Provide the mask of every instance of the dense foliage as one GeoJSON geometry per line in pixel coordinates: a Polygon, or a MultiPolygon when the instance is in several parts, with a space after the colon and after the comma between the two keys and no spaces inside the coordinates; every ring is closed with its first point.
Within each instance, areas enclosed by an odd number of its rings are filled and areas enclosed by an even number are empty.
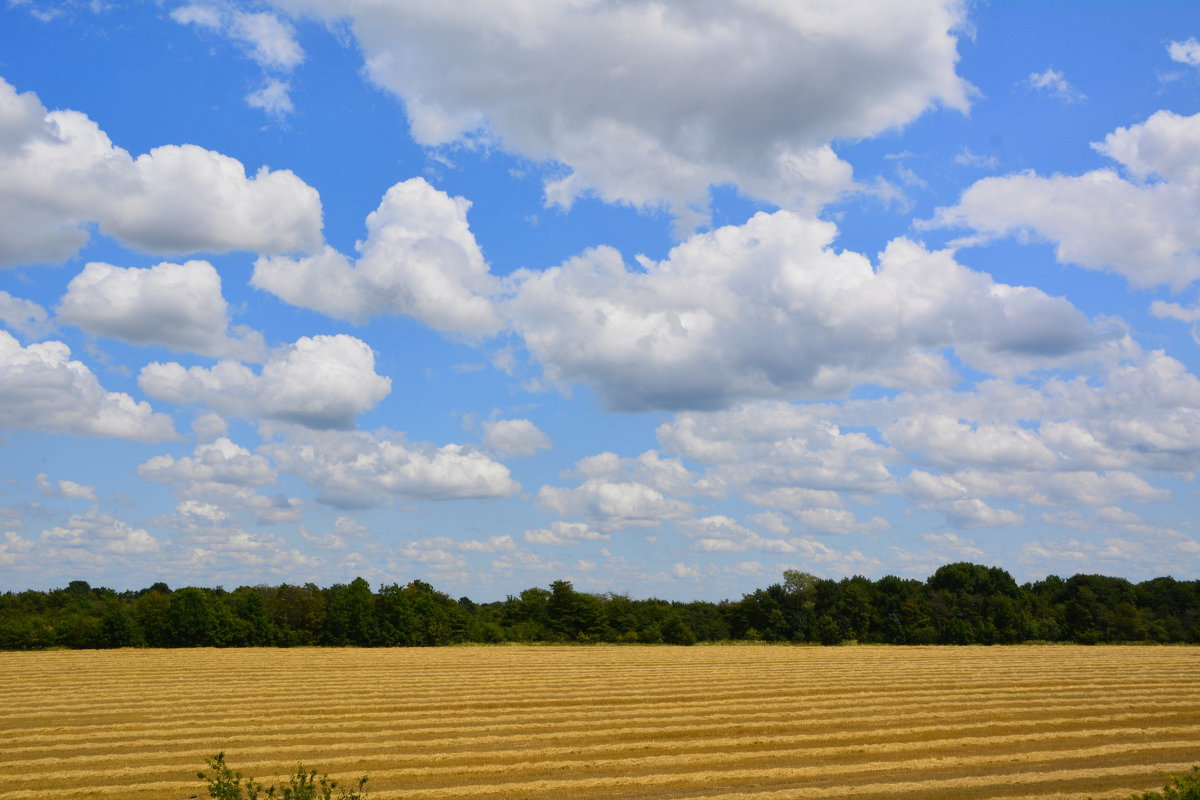
{"type": "Polygon", "coordinates": [[[366,776],[361,777],[355,789],[341,788],[339,782],[325,774],[318,775],[317,770],[307,770],[301,763],[293,770],[286,784],[267,786],[232,769],[225,761],[224,751],[205,760],[211,772],[202,771],[197,773],[197,777],[205,782],[210,797],[220,800],[334,800],[333,790],[339,790],[336,800],[366,800],[367,794],[365,787],[368,781],[366,776]]]}
{"type": "Polygon", "coordinates": [[[364,578],[326,588],[314,585],[244,586],[232,591],[191,587],[172,590],[161,582],[141,591],[117,592],[78,581],[49,592],[29,591],[0,594],[0,649],[226,646],[430,646],[469,642],[598,642],[692,644],[698,641],[753,640],[836,644],[846,641],[906,644],[997,644],[1030,641],[1200,643],[1200,582],[1161,577],[1139,583],[1098,575],[1055,576],[1021,586],[1003,569],[966,563],[944,565],[925,581],[888,576],[875,581],[859,576],[836,581],[788,570],[780,582],[732,601],[687,603],[578,592],[569,581],[555,581],[548,589],[532,588],[498,602],[476,603],[465,597],[455,600],[422,581],[383,585],[375,592],[364,578]]]}
{"type": "Polygon", "coordinates": [[[1200,766],[1195,766],[1189,774],[1171,777],[1161,792],[1154,791],[1130,796],[1129,800],[1200,800],[1200,766]]]}

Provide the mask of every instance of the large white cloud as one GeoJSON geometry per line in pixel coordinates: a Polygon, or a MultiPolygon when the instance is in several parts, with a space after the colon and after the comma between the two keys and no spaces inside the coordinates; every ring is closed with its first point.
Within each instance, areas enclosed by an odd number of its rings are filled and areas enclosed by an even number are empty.
{"type": "Polygon", "coordinates": [[[49,112],[32,92],[21,93],[0,77],[0,213],[0,266],[64,261],[87,242],[89,222],[134,248],[157,253],[224,252],[228,251],[287,252],[316,248],[321,244],[321,206],[317,192],[288,170],[272,171],[265,167],[249,178],[239,160],[193,145],[163,145],[135,158],[112,143],[98,125],[82,113],[66,110],[49,112]]]}
{"type": "Polygon", "coordinates": [[[850,169],[827,146],[834,139],[866,137],[905,124],[937,104],[965,110],[969,88],[956,74],[957,44],[953,31],[964,13],[956,0],[861,0],[841,3],[705,2],[618,2],[530,3],[519,0],[475,0],[450,4],[433,0],[389,4],[359,0],[273,0],[286,11],[347,19],[365,54],[368,75],[404,100],[415,140],[429,146],[483,139],[529,159],[565,163],[571,174],[547,186],[548,199],[566,204],[588,189],[608,200],[644,205],[703,205],[710,185],[733,184],[747,194],[783,205],[829,198],[850,184],[850,169]]]}
{"type": "Polygon", "coordinates": [[[144,479],[156,482],[169,483],[184,481],[209,481],[244,486],[273,484],[276,480],[276,473],[264,456],[254,454],[225,437],[221,437],[214,442],[197,446],[192,457],[175,458],[169,455],[156,456],[138,465],[137,474],[144,479]]]}
{"type": "Polygon", "coordinates": [[[237,339],[228,334],[228,307],[222,295],[220,276],[209,262],[193,260],[182,264],[162,263],[147,269],[126,269],[102,263],[90,262],[71,282],[57,310],[60,319],[95,334],[138,344],[161,344],[171,348],[212,356],[234,356],[252,360],[261,359],[265,347],[259,334],[243,330],[237,339]]]}
{"type": "Polygon", "coordinates": [[[70,359],[70,349],[63,342],[51,341],[22,347],[18,341],[5,331],[0,331],[0,428],[40,430],[57,433],[124,438],[142,441],[159,441],[177,438],[171,417],[153,411],[148,403],[135,401],[128,394],[106,391],[83,362],[70,359]]]}
{"type": "Polygon", "coordinates": [[[366,507],[383,504],[394,498],[432,499],[497,498],[510,496],[521,490],[508,468],[479,451],[458,444],[436,445],[407,442],[402,435],[390,432],[293,432],[282,441],[266,445],[262,448],[283,471],[297,475],[318,490],[321,502],[344,508],[366,507]]]}
{"type": "Polygon", "coordinates": [[[1200,380],[1175,359],[1160,351],[1133,352],[1128,359],[1086,376],[1049,376],[1038,384],[989,380],[968,392],[938,392],[896,399],[849,412],[858,422],[877,425],[888,442],[924,464],[943,470],[974,468],[993,470],[1060,471],[1147,470],[1166,473],[1200,470],[1200,380]]]}
{"type": "Polygon", "coordinates": [[[902,492],[917,508],[943,513],[954,528],[1013,526],[1024,523],[1028,506],[1093,507],[1119,502],[1149,503],[1169,500],[1173,493],[1155,478],[1192,474],[1200,468],[1200,381],[1178,361],[1158,351],[1144,352],[1128,342],[1124,357],[1082,375],[1056,372],[1013,379],[989,378],[972,388],[905,393],[890,397],[818,404],[753,401],[722,412],[684,412],[657,429],[662,449],[705,465],[702,481],[731,497],[784,512],[760,515],[779,536],[798,526],[814,533],[878,532],[890,527],[880,514],[870,510],[884,495],[902,492]]]}
{"type": "Polygon", "coordinates": [[[371,409],[391,391],[391,380],[376,373],[373,350],[361,340],[344,334],[329,336],[302,337],[294,343],[272,350],[259,374],[237,361],[222,361],[210,368],[196,366],[187,368],[178,363],[152,363],[143,368],[138,379],[139,386],[149,395],[178,403],[204,403],[224,415],[273,419],[297,423],[319,429],[352,427],[357,416],[371,409]]]}
{"type": "Polygon", "coordinates": [[[957,205],[938,209],[929,225],[973,228],[978,234],[962,241],[972,243],[1012,234],[1029,233],[1055,243],[1057,260],[1091,269],[1116,271],[1137,288],[1163,284],[1179,289],[1200,277],[1200,228],[1195,223],[1195,210],[1200,203],[1200,114],[1187,117],[1161,110],[1142,123],[1115,130],[1093,148],[1123,165],[1126,178],[1113,169],[1099,169],[1076,176],[1058,175],[1040,176],[1031,172],[982,179],[964,191],[957,205]]]}
{"type": "Polygon", "coordinates": [[[1007,286],[957,264],[949,252],[930,252],[906,239],[894,240],[880,256],[877,271],[863,255],[831,249],[835,225],[782,210],[688,239],[660,262],[642,260],[641,269],[628,269],[616,250],[600,247],[540,273],[523,272],[513,280],[520,285],[506,307],[512,324],[553,380],[579,380],[594,387],[609,407],[621,410],[714,408],[752,397],[823,397],[842,394],[863,383],[902,388],[944,386],[958,379],[939,349],[954,347],[960,358],[978,369],[1010,373],[1096,349],[1103,337],[1072,304],[1032,288],[1007,286]]]}
{"type": "Polygon", "coordinates": [[[256,262],[252,283],[292,304],[358,323],[381,314],[409,314],[440,331],[453,331],[472,336],[496,333],[501,323],[489,297],[498,287],[468,226],[466,214],[470,204],[433,188],[423,178],[414,178],[391,186],[377,209],[367,216],[368,239],[358,244],[359,256],[353,261],[327,245],[314,254],[301,257],[262,257],[256,262]]]}

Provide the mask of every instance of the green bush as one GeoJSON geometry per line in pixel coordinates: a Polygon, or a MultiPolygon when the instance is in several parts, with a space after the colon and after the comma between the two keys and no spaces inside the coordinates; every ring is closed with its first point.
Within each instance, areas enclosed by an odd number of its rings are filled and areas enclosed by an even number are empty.
{"type": "Polygon", "coordinates": [[[1189,774],[1180,776],[1172,776],[1161,792],[1153,791],[1141,794],[1133,794],[1128,800],[1200,800],[1200,766],[1195,766],[1189,774]]]}
{"type": "Polygon", "coordinates": [[[210,797],[221,800],[334,800],[333,790],[340,789],[336,800],[366,800],[367,794],[365,787],[369,779],[365,775],[359,779],[357,788],[349,790],[339,787],[339,783],[324,774],[319,776],[316,770],[307,771],[303,764],[299,764],[290,776],[287,784],[265,786],[252,778],[244,777],[241,772],[235,772],[226,764],[224,751],[205,760],[212,774],[200,770],[196,776],[206,783],[210,797]]]}

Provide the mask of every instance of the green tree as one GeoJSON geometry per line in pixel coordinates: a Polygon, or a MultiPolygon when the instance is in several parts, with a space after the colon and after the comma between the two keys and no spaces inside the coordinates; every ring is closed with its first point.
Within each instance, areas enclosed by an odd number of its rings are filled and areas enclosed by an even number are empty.
{"type": "Polygon", "coordinates": [[[212,645],[212,617],[207,597],[202,589],[194,587],[188,587],[176,591],[169,598],[166,611],[166,625],[169,645],[183,647],[212,645]]]}
{"type": "Polygon", "coordinates": [[[679,645],[688,646],[696,644],[697,638],[695,632],[688,626],[677,612],[673,612],[663,622],[661,628],[661,637],[663,642],[670,645],[679,645]]]}

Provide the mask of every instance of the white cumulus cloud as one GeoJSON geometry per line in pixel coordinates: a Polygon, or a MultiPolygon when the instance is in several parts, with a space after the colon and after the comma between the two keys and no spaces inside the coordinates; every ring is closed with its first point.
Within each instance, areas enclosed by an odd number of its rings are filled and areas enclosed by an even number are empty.
{"type": "Polygon", "coordinates": [[[486,448],[500,456],[532,455],[539,450],[551,449],[552,445],[549,437],[530,421],[526,419],[508,419],[483,422],[483,443],[486,448]]]}
{"type": "Polygon", "coordinates": [[[560,546],[572,546],[588,541],[609,541],[612,535],[593,530],[587,523],[556,521],[547,528],[526,530],[523,537],[525,541],[536,544],[560,546]]]}
{"type": "Polygon", "coordinates": [[[513,281],[520,286],[505,307],[516,330],[553,381],[578,380],[593,386],[610,408],[621,410],[717,408],[754,397],[823,397],[842,394],[863,383],[900,388],[925,388],[953,383],[957,377],[939,349],[952,346],[966,363],[986,371],[1020,371],[1093,350],[1103,338],[1072,304],[1033,288],[1008,286],[956,263],[950,252],[931,252],[905,238],[892,241],[880,256],[877,270],[860,254],[832,249],[835,225],[782,210],[690,238],[659,262],[643,261],[640,269],[629,269],[616,251],[602,246],[542,272],[521,272],[513,281]]]}
{"type": "Polygon", "coordinates": [[[1174,61],[1193,66],[1200,66],[1200,44],[1195,37],[1190,37],[1186,40],[1182,41],[1170,41],[1167,48],[1169,57],[1174,61]]]}
{"type": "Polygon", "coordinates": [[[1120,274],[1138,288],[1165,284],[1178,290],[1200,277],[1200,227],[1196,226],[1193,211],[1200,203],[1200,115],[1181,116],[1169,111],[1158,111],[1143,123],[1117,129],[1092,147],[1122,165],[1127,177],[1112,169],[1099,169],[1075,176],[1063,175],[1041,176],[1031,172],[982,179],[965,190],[955,206],[939,208],[929,226],[969,227],[978,233],[959,242],[965,244],[984,242],[998,237],[1026,233],[1055,243],[1057,261],[1120,274]]]}
{"type": "Polygon", "coordinates": [[[321,243],[322,212],[318,193],[288,170],[272,171],[265,167],[249,178],[241,161],[191,144],[160,146],[136,158],[113,144],[97,124],[80,112],[65,110],[49,112],[32,92],[21,93],[0,77],[0,173],[6,177],[0,184],[0,266],[65,261],[87,242],[89,222],[133,248],[163,254],[249,250],[262,253],[289,252],[314,248],[321,243]]]}
{"type": "Polygon", "coordinates": [[[77,483],[69,480],[60,480],[56,482],[51,482],[45,473],[41,473],[36,476],[36,483],[40,492],[44,495],[69,499],[80,499],[95,502],[99,500],[94,487],[77,483]]]}
{"type": "Polygon", "coordinates": [[[170,483],[186,481],[210,481],[244,486],[273,484],[276,480],[275,471],[264,456],[253,454],[224,436],[209,444],[201,444],[196,447],[192,457],[175,458],[169,455],[156,456],[138,466],[137,474],[144,479],[162,483],[170,483]]]}
{"type": "Polygon", "coordinates": [[[354,261],[328,246],[304,257],[262,257],[256,262],[252,283],[294,305],[313,309],[334,317],[359,322],[384,313],[410,315],[438,330],[477,336],[498,332],[501,322],[489,297],[498,289],[466,220],[469,202],[435,189],[420,177],[392,185],[376,210],[367,216],[367,241],[358,243],[359,255],[354,261]]]}
{"type": "Polygon", "coordinates": [[[391,391],[391,379],[376,374],[373,350],[361,340],[344,334],[329,336],[302,337],[292,344],[271,351],[259,374],[237,361],[222,361],[211,367],[185,367],[178,363],[152,363],[143,368],[138,379],[139,386],[149,395],[178,403],[204,403],[223,415],[271,419],[297,423],[319,429],[352,427],[357,416],[371,409],[391,391]]]}
{"type": "Polygon", "coordinates": [[[50,328],[47,311],[40,305],[32,301],[14,296],[5,291],[0,290],[0,322],[11,330],[30,337],[39,338],[48,332],[50,328]]]}
{"type": "Polygon", "coordinates": [[[1033,88],[1048,94],[1067,103],[1080,102],[1086,99],[1086,96],[1076,90],[1066,79],[1062,72],[1052,68],[1048,68],[1039,73],[1031,73],[1027,79],[1027,84],[1033,88]]]}
{"type": "Polygon", "coordinates": [[[318,490],[320,502],[343,508],[367,507],[384,504],[394,498],[427,499],[431,500],[508,497],[521,490],[508,468],[479,451],[457,444],[438,446],[426,443],[410,443],[401,435],[390,432],[301,431],[297,429],[280,441],[262,447],[282,471],[297,475],[318,490]]]}
{"type": "Polygon", "coordinates": [[[135,401],[128,394],[106,391],[83,362],[70,359],[70,349],[63,342],[51,341],[22,347],[18,341],[5,331],[0,331],[0,428],[38,430],[79,435],[112,437],[154,442],[177,438],[171,418],[162,413],[154,412],[148,403],[135,401]]]}
{"type": "Polygon", "coordinates": [[[58,317],[91,333],[137,344],[161,344],[173,349],[213,356],[235,356],[251,360],[261,360],[265,347],[260,334],[243,331],[238,339],[228,335],[229,311],[221,292],[221,279],[209,262],[193,260],[183,264],[163,263],[147,269],[126,269],[102,263],[90,262],[71,282],[57,309],[58,317]]]}
{"type": "Polygon", "coordinates": [[[866,137],[903,125],[937,104],[965,110],[970,87],[956,75],[957,42],[953,31],[962,19],[962,4],[948,0],[766,3],[749,0],[727,3],[527,3],[520,0],[474,0],[452,4],[429,0],[390,4],[350,0],[333,5],[312,0],[274,0],[285,11],[347,19],[364,53],[368,75],[404,100],[414,139],[429,146],[485,140],[531,160],[564,164],[571,172],[546,184],[547,200],[567,205],[582,192],[594,192],[605,200],[645,206],[704,206],[710,185],[733,184],[749,195],[783,205],[825,200],[851,185],[849,167],[827,146],[833,139],[866,137]]]}

